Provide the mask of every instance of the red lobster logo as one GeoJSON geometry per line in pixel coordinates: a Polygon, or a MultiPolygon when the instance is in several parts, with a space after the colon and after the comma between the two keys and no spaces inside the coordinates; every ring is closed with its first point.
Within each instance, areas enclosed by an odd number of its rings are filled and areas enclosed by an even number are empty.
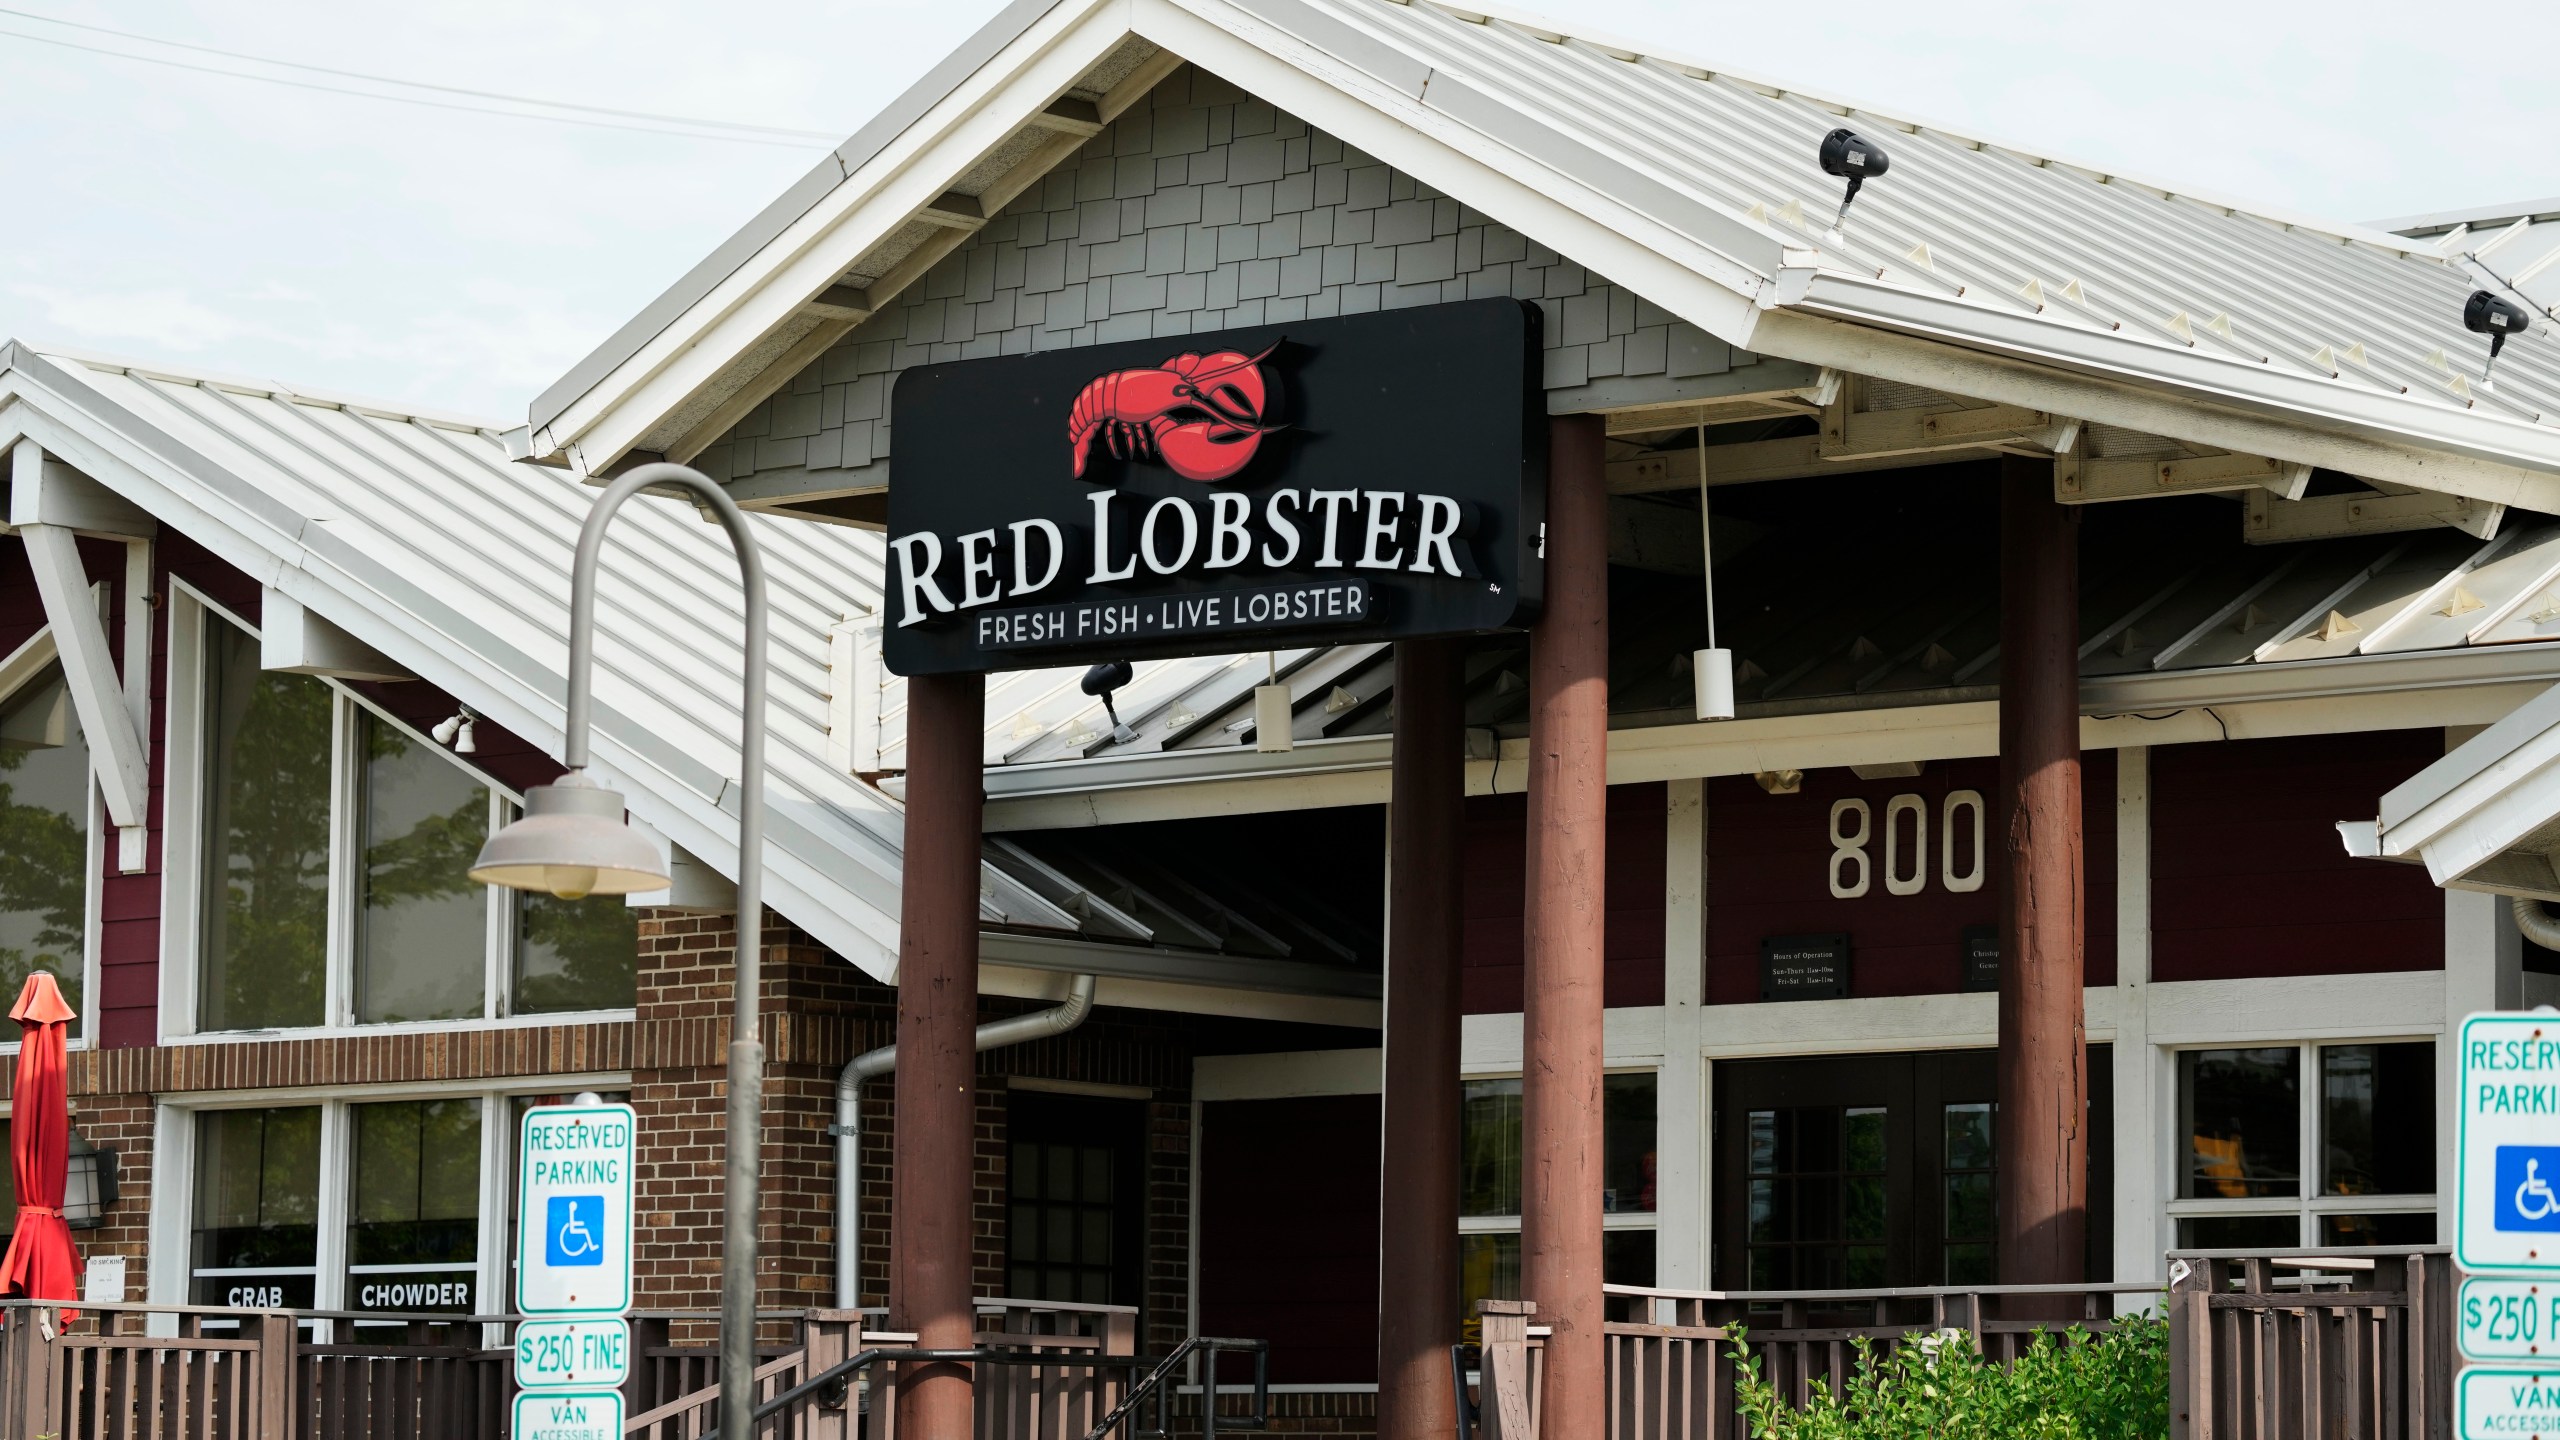
{"type": "Polygon", "coordinates": [[[1279,341],[1252,357],[1233,351],[1178,354],[1157,367],[1120,370],[1095,378],[1077,395],[1067,424],[1076,478],[1082,478],[1096,437],[1114,458],[1156,458],[1184,479],[1207,482],[1230,478],[1250,463],[1262,436],[1286,427],[1264,421],[1278,386],[1260,366],[1283,342],[1279,341]]]}

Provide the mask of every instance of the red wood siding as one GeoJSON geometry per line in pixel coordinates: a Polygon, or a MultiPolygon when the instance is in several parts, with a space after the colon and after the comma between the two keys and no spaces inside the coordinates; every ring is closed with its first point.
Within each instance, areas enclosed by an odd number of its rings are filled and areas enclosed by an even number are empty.
{"type": "MultiPolygon", "coordinates": [[[[1466,1014],[1511,1013],[1523,1009],[1526,797],[1517,793],[1469,798],[1466,815],[1462,995],[1466,1014]]],[[[1659,1005],[1663,1000],[1664,883],[1667,797],[1663,784],[1612,786],[1607,793],[1604,1004],[1615,1007],[1659,1005]]]]}
{"type": "MultiPolygon", "coordinates": [[[[1963,929],[1997,922],[1992,876],[1975,892],[1950,893],[1940,881],[1942,818],[1949,793],[1972,788],[1997,805],[1997,761],[1987,758],[1930,762],[1918,777],[1864,781],[1845,768],[1807,772],[1797,795],[1769,795],[1748,775],[1708,781],[1709,921],[1706,1002],[1749,1003],[1758,1001],[1761,941],[1770,936],[1847,932],[1851,940],[1851,994],[1858,997],[1955,993],[1961,986],[1963,929]],[[1891,896],[1883,883],[1885,809],[1889,798],[1905,793],[1924,797],[1929,849],[1925,884],[1913,895],[1891,896]],[[1849,900],[1830,895],[1830,812],[1835,801],[1866,799],[1873,817],[1866,852],[1872,871],[1867,894],[1849,900]]],[[[2082,759],[2087,983],[2112,985],[2115,975],[2115,766],[2112,752],[2090,752],[2082,759]]],[[[1986,865],[1996,864],[1997,842],[1986,836],[1986,865]]]]}
{"type": "Polygon", "coordinates": [[[2348,858],[2334,828],[2338,820],[2374,816],[2381,795],[2445,753],[2443,731],[2431,729],[2161,747],[2152,752],[2153,967],[2158,980],[2249,978],[2433,969],[2443,965],[2444,900],[2423,867],[2348,858]]]}
{"type": "Polygon", "coordinates": [[[1380,1102],[1375,1094],[1206,1103],[1201,1108],[1198,1280],[1200,1334],[1264,1337],[1270,1341],[1269,1380],[1276,1384],[1367,1384],[1376,1380],[1380,1102]]]}

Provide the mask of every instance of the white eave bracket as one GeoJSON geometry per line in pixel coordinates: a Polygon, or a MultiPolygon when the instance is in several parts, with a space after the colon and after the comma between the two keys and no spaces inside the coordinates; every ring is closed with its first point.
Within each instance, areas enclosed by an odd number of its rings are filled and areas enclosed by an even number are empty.
{"type": "Polygon", "coordinates": [[[416,679],[414,673],[334,624],[308,610],[299,601],[275,587],[263,587],[260,616],[261,665],[263,669],[347,680],[392,682],[416,679]]]}
{"type": "Polygon", "coordinates": [[[111,824],[117,828],[116,862],[119,873],[138,873],[147,867],[148,764],[143,737],[147,732],[151,629],[150,545],[155,526],[148,516],[78,472],[48,460],[33,441],[21,440],[12,450],[9,520],[24,544],[111,824]],[[98,603],[77,549],[79,533],[116,539],[126,544],[125,589],[127,672],[119,678],[98,603]]]}

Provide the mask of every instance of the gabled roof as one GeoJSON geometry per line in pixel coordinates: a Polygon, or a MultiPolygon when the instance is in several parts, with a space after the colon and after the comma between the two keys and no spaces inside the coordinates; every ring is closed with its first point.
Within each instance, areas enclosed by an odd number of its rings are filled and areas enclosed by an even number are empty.
{"type": "Polygon", "coordinates": [[[534,404],[528,444],[533,455],[600,472],[636,449],[685,459],[868,313],[1185,59],[1590,267],[1712,334],[1751,351],[2491,501],[2560,511],[2560,353],[2547,331],[2510,345],[2493,390],[2476,383],[2485,345],[2458,322],[2472,277],[2429,244],[2360,226],[2311,220],[2105,172],[1530,18],[1419,0],[1021,0],[534,404]],[[1827,228],[1839,189],[1814,163],[1818,138],[1844,123],[1887,145],[1894,168],[1864,190],[1844,234],[1827,228]]]}
{"type": "MultiPolygon", "coordinates": [[[[271,382],[205,376],[11,343],[0,344],[0,451],[24,437],[511,731],[557,753],[563,726],[569,558],[594,494],[569,476],[510,464],[498,430],[466,419],[289,389],[271,382]]],[[[594,743],[597,772],[626,793],[633,813],[724,874],[735,871],[736,678],[741,649],[738,586],[725,543],[685,505],[646,497],[625,508],[605,552],[594,743]]],[[[899,884],[897,802],[828,765],[825,727],[830,627],[878,590],[877,547],[867,535],[757,518],[772,597],[770,903],[819,940],[878,977],[894,971],[899,884]]],[[[985,922],[1075,933],[1077,920],[996,868],[986,868],[985,922]]]]}

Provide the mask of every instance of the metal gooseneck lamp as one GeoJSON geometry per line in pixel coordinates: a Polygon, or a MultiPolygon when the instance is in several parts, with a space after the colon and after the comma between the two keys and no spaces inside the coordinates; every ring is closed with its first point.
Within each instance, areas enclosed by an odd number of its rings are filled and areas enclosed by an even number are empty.
{"type": "Polygon", "coordinates": [[[626,472],[604,490],[582,528],[574,558],[563,762],[568,772],[556,783],[527,791],[523,817],[489,837],[469,874],[476,881],[574,899],[666,889],[671,880],[657,847],[626,824],[623,796],[587,778],[596,579],[604,532],[623,503],[642,489],[671,485],[684,489],[725,527],[737,555],[743,588],[744,632],[733,1035],[728,1054],[719,1434],[741,1438],[753,1435],[762,1051],[759,1035],[761,839],[764,825],[767,600],[761,556],[743,513],[718,485],[694,468],[654,462],[626,472]]]}

